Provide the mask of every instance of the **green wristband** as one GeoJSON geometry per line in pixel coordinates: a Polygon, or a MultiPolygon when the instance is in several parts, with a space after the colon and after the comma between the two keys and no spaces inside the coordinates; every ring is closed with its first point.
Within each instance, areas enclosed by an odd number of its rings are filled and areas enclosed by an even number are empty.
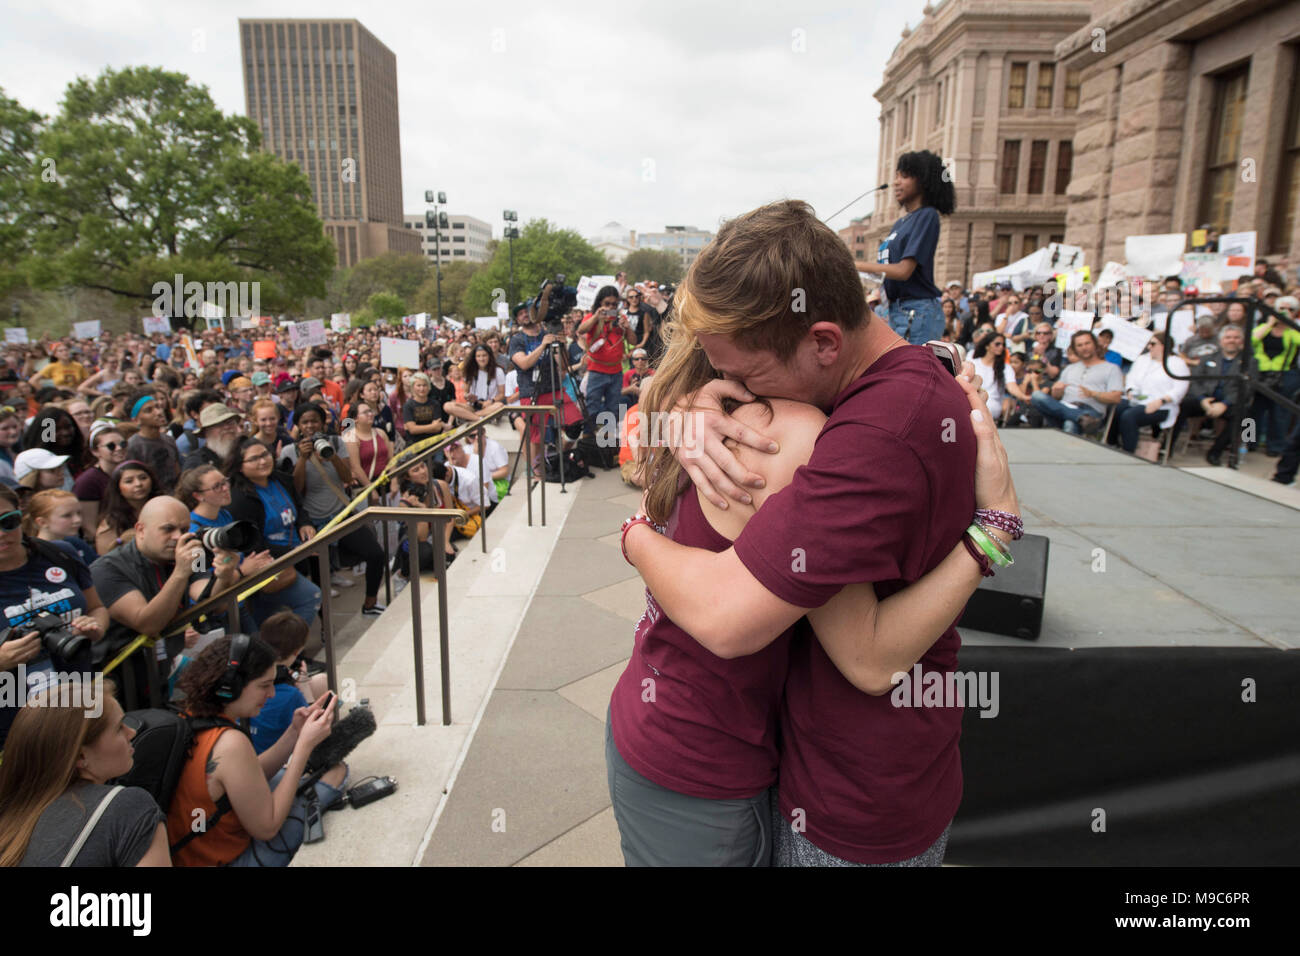
{"type": "Polygon", "coordinates": [[[1008,567],[1014,563],[1013,557],[1004,543],[988,534],[978,523],[973,523],[967,530],[967,532],[993,564],[999,567],[1008,567]]]}

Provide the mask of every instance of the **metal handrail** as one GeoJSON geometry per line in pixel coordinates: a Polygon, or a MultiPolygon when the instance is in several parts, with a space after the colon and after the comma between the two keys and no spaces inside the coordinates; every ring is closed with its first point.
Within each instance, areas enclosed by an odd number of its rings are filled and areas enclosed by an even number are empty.
{"type": "MultiPolygon", "coordinates": [[[[451,723],[448,617],[446,586],[446,555],[441,545],[447,520],[463,525],[469,516],[461,509],[373,506],[347,515],[275,560],[260,572],[241,578],[236,585],[184,609],[163,627],[161,640],[176,640],[187,625],[212,614],[225,615],[233,630],[237,630],[239,600],[246,597],[260,585],[307,558],[318,559],[320,569],[321,607],[321,631],[330,688],[338,689],[337,665],[332,624],[329,547],[364,523],[380,520],[383,527],[385,555],[389,555],[389,520],[401,521],[406,527],[410,547],[408,563],[412,610],[418,725],[425,724],[425,697],[419,575],[418,523],[431,522],[437,546],[433,548],[439,596],[439,627],[443,725],[451,723]]],[[[400,453],[378,479],[359,493],[347,507],[354,508],[383,482],[390,482],[464,436],[481,431],[486,424],[511,412],[558,414],[556,405],[514,405],[503,407],[478,420],[452,429],[404,460],[400,453]]],[[[148,670],[150,696],[156,707],[162,699],[155,666],[148,670]]],[[[532,526],[532,491],[534,480],[530,461],[527,471],[528,524],[532,526]]],[[[480,508],[482,523],[480,530],[483,553],[487,554],[487,501],[480,508]]],[[[386,602],[392,602],[391,562],[386,557],[384,570],[386,602]]],[[[525,420],[524,451],[526,455],[532,423],[531,415],[525,420]]],[[[545,484],[541,480],[541,523],[545,526],[545,484]]],[[[483,455],[478,455],[480,488],[483,482],[483,455]]],[[[427,502],[434,491],[430,481],[427,502]]]]}

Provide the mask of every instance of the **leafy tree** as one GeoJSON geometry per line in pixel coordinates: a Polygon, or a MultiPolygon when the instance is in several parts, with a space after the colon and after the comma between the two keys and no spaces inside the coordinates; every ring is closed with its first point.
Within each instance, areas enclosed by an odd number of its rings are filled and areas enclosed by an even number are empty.
{"type": "Polygon", "coordinates": [[[306,175],[297,167],[259,150],[260,135],[251,118],[222,115],[205,87],[192,85],[186,76],[149,67],[105,71],[96,81],[80,78],[69,85],[60,114],[40,132],[35,153],[43,159],[26,178],[24,199],[32,225],[32,255],[25,264],[30,281],[40,287],[72,286],[104,290],[142,303],[155,301],[154,283],[172,283],[179,272],[186,282],[259,282],[262,312],[287,311],[310,295],[321,295],[337,255],[316,213],[306,175]]]}
{"type": "MultiPolygon", "coordinates": [[[[457,317],[463,321],[467,315],[465,297],[471,280],[475,274],[486,267],[486,263],[470,262],[449,262],[442,265],[441,298],[443,314],[457,317]]],[[[431,267],[429,273],[413,298],[415,311],[436,314],[438,306],[437,275],[431,267]]]]}
{"type": "MultiPolygon", "coordinates": [[[[535,294],[544,278],[552,278],[558,273],[564,273],[568,285],[574,285],[583,274],[592,275],[612,274],[618,270],[613,269],[605,256],[574,230],[554,227],[545,218],[528,222],[521,230],[520,238],[513,240],[515,300],[519,301],[535,294]]],[[[510,285],[510,263],[509,242],[499,242],[491,261],[471,278],[464,300],[465,315],[495,315],[495,301],[507,302],[510,285]]]]}
{"type": "Polygon", "coordinates": [[[25,279],[13,265],[28,253],[30,244],[30,225],[23,213],[23,191],[34,167],[36,143],[43,119],[40,114],[26,109],[0,91],[0,294],[25,283],[25,279]]]}
{"type": "Polygon", "coordinates": [[[407,307],[402,298],[392,292],[375,292],[366,300],[365,307],[368,312],[375,317],[388,319],[399,318],[407,314],[407,307]]]}
{"type": "Polygon", "coordinates": [[[377,292],[391,292],[405,301],[411,301],[432,271],[431,265],[422,254],[402,254],[390,251],[384,255],[360,261],[348,271],[345,284],[344,311],[359,307],[377,292]]]}
{"type": "Polygon", "coordinates": [[[619,270],[624,271],[630,281],[653,280],[662,283],[676,284],[683,278],[684,270],[681,259],[677,254],[667,251],[647,248],[636,250],[629,254],[619,266],[619,270]]]}

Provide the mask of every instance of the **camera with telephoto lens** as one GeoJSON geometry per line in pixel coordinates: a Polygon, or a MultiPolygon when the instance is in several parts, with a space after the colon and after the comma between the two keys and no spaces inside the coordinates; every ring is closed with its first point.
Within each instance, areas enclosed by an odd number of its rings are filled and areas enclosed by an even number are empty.
{"type": "Polygon", "coordinates": [[[313,447],[316,453],[323,459],[328,460],[334,456],[335,450],[328,438],[324,436],[320,436],[315,439],[313,443],[313,447]]]}
{"type": "Polygon", "coordinates": [[[207,528],[200,534],[200,540],[204,547],[211,551],[220,550],[243,552],[249,551],[256,543],[257,533],[255,525],[251,522],[244,520],[239,520],[223,526],[207,528]]]}
{"type": "Polygon", "coordinates": [[[75,631],[57,615],[47,612],[40,612],[24,623],[0,630],[0,645],[11,639],[18,639],[33,631],[39,632],[41,645],[48,654],[69,661],[91,646],[89,639],[75,631]]]}
{"type": "Polygon", "coordinates": [[[418,483],[407,481],[403,481],[400,486],[400,492],[403,496],[408,495],[412,495],[423,501],[427,500],[428,492],[428,485],[425,483],[418,483]]]}
{"type": "Polygon", "coordinates": [[[563,317],[577,305],[577,289],[565,286],[565,274],[557,274],[554,280],[544,280],[539,290],[538,297],[535,304],[540,307],[540,297],[548,286],[552,287],[546,315],[538,317],[545,334],[563,335],[563,317]]]}

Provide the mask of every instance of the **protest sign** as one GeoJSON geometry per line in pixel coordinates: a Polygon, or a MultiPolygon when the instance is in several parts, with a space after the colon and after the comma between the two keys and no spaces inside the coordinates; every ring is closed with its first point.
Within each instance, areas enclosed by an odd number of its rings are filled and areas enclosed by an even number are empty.
{"type": "Polygon", "coordinates": [[[615,276],[582,276],[576,289],[577,295],[576,306],[584,310],[589,310],[593,308],[595,301],[595,297],[600,288],[607,285],[616,287],[615,276]]]}
{"type": "Polygon", "coordinates": [[[25,344],[29,342],[27,330],[24,328],[5,328],[5,342],[8,344],[25,344]]]}
{"type": "Polygon", "coordinates": [[[1096,289],[1113,288],[1126,279],[1125,265],[1109,260],[1103,268],[1095,285],[1096,289]]]}
{"type": "Polygon", "coordinates": [[[444,322],[454,330],[460,330],[464,328],[464,324],[454,319],[444,317],[444,322]]]}
{"type": "Polygon", "coordinates": [[[261,359],[274,359],[276,355],[276,343],[272,340],[261,340],[253,342],[253,348],[254,358],[261,359]]]}
{"type": "Polygon", "coordinates": [[[475,317],[475,329],[499,329],[500,319],[496,316],[475,317]]]}
{"type": "Polygon", "coordinates": [[[1132,276],[1161,277],[1180,274],[1183,255],[1186,244],[1186,233],[1128,236],[1125,241],[1125,250],[1128,274],[1132,276]]]}
{"type": "Polygon", "coordinates": [[[1055,347],[1064,349],[1069,346],[1071,337],[1075,332],[1090,330],[1093,324],[1094,317],[1093,313],[1073,310],[1062,310],[1055,323],[1056,333],[1055,347]]]}
{"type": "Polygon", "coordinates": [[[381,367],[388,368],[400,368],[419,369],[419,345],[418,341],[394,338],[381,337],[381,367]]]}
{"type": "Polygon", "coordinates": [[[1139,357],[1151,338],[1152,332],[1137,325],[1115,314],[1106,314],[1101,317],[1101,327],[1112,330],[1113,338],[1111,348],[1119,353],[1124,358],[1132,362],[1139,357]]]}
{"type": "Polygon", "coordinates": [[[351,322],[350,313],[335,313],[331,315],[330,323],[332,330],[337,332],[348,331],[351,327],[351,322]]]}
{"type": "Polygon", "coordinates": [[[74,337],[78,339],[94,339],[99,337],[102,333],[102,328],[100,320],[91,320],[87,321],[79,322],[74,323],[74,337]]]}
{"type": "Polygon", "coordinates": [[[1222,261],[1220,275],[1223,280],[1235,279],[1242,275],[1253,275],[1256,253],[1256,231],[1220,235],[1218,242],[1218,248],[1222,261]]]}
{"type": "Polygon", "coordinates": [[[225,321],[223,317],[217,316],[207,316],[205,319],[207,329],[217,329],[223,331],[225,330],[225,321]]]}
{"type": "Polygon", "coordinates": [[[169,317],[165,316],[147,316],[143,318],[143,330],[146,335],[161,333],[168,334],[172,331],[169,317]]]}
{"type": "Polygon", "coordinates": [[[1220,289],[1221,262],[1222,258],[1218,253],[1185,253],[1183,259],[1183,267],[1179,275],[1183,288],[1196,288],[1199,294],[1219,293],[1220,289]]]}
{"type": "Polygon", "coordinates": [[[290,329],[290,346],[294,349],[302,349],[326,344],[327,338],[323,319],[316,319],[303,322],[295,322],[290,329]]]}

